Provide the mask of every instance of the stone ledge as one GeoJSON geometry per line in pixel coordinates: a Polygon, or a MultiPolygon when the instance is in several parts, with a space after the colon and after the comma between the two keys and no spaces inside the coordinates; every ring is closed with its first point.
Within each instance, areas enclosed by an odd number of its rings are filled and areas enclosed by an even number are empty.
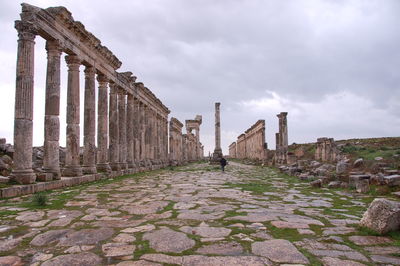
{"type": "MultiPolygon", "coordinates": [[[[49,190],[57,189],[65,187],[69,187],[100,180],[108,178],[114,178],[120,176],[132,174],[139,172],[147,171],[152,170],[147,167],[143,167],[139,170],[135,169],[129,169],[118,171],[113,171],[109,173],[101,173],[84,175],[79,177],[63,177],[59,180],[50,181],[46,182],[40,182],[35,184],[21,185],[16,185],[11,187],[5,188],[0,189],[0,198],[7,198],[26,195],[31,194],[38,192],[49,190]]],[[[164,165],[160,165],[159,168],[165,167],[164,165]]]]}

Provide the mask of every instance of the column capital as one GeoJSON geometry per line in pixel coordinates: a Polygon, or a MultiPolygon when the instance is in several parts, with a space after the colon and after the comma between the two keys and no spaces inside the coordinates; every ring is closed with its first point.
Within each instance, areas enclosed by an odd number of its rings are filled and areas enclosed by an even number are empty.
{"type": "Polygon", "coordinates": [[[94,79],[96,71],[95,67],[91,66],[86,66],[84,71],[86,79],[87,78],[92,78],[94,79]]]}
{"type": "Polygon", "coordinates": [[[38,32],[36,26],[30,22],[22,21],[18,20],[16,21],[15,22],[15,27],[18,32],[19,40],[34,41],[35,38],[38,32]]]}
{"type": "Polygon", "coordinates": [[[48,53],[50,54],[61,55],[62,51],[61,42],[58,40],[52,40],[50,41],[46,41],[46,45],[45,47],[48,53]]]}
{"type": "Polygon", "coordinates": [[[65,56],[65,59],[68,66],[68,68],[79,68],[79,67],[81,63],[81,61],[77,55],[69,55],[65,56]]]}
{"type": "Polygon", "coordinates": [[[110,94],[117,94],[118,92],[118,85],[116,83],[112,82],[109,83],[110,90],[110,94]]]}
{"type": "Polygon", "coordinates": [[[98,74],[97,77],[97,81],[100,83],[108,83],[109,81],[109,80],[106,75],[102,74],[98,74]]]}

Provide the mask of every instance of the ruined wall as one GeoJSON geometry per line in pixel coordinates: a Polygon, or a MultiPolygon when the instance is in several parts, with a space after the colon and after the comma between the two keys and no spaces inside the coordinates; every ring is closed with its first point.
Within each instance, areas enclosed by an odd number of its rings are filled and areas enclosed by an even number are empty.
{"type": "Polygon", "coordinates": [[[258,121],[238,137],[237,141],[233,143],[229,146],[229,153],[232,158],[247,159],[257,160],[264,161],[267,155],[267,146],[265,142],[265,120],[258,120],[258,121]]]}
{"type": "Polygon", "coordinates": [[[333,138],[327,138],[323,137],[325,138],[318,138],[317,140],[315,154],[315,159],[318,160],[325,162],[335,162],[337,159],[338,154],[338,150],[335,142],[333,138]]]}
{"type": "Polygon", "coordinates": [[[237,158],[236,146],[236,142],[233,142],[229,147],[229,157],[232,158],[237,158]]]}

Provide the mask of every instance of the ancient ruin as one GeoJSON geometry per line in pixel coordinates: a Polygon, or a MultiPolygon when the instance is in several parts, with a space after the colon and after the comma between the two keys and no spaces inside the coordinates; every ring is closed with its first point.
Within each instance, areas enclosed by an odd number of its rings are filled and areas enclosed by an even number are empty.
{"type": "Polygon", "coordinates": [[[230,158],[246,159],[250,159],[250,160],[263,162],[266,160],[268,151],[267,150],[267,144],[265,141],[265,120],[258,120],[258,121],[237,138],[237,142],[232,143],[229,147],[229,154],[230,158]]]}
{"type": "Polygon", "coordinates": [[[288,155],[288,138],[287,117],[287,112],[282,112],[276,116],[279,118],[279,131],[276,135],[276,144],[275,159],[275,163],[279,164],[283,164],[287,163],[288,155]]]}
{"type": "Polygon", "coordinates": [[[220,160],[223,156],[221,145],[221,133],[220,114],[220,103],[218,102],[216,103],[215,104],[215,147],[214,152],[211,159],[211,163],[219,163],[220,160]]]}
{"type": "MultiPolygon", "coordinates": [[[[41,181],[59,180],[61,176],[72,177],[111,171],[132,172],[161,168],[169,164],[168,135],[168,115],[171,111],[142,83],[137,81],[131,72],[116,72],[122,63],[119,59],[79,22],[74,20],[70,12],[65,7],[52,7],[45,9],[22,3],[21,20],[14,22],[19,36],[18,43],[14,138],[14,167],[11,174],[11,178],[21,184],[35,183],[37,175],[41,181]],[[40,36],[46,40],[47,63],[45,117],[44,155],[42,171],[38,175],[32,170],[32,156],[34,69],[35,36],[40,36]],[[62,54],[66,54],[65,58],[68,68],[67,100],[66,151],[65,161],[63,168],[59,159],[60,132],[63,128],[59,121],[60,107],[60,62],[62,54]],[[84,65],[85,82],[84,87],[84,100],[80,99],[79,68],[84,65]],[[82,165],[80,155],[80,140],[83,136],[84,144],[82,165]],[[80,120],[80,108],[84,108],[84,117],[83,126],[80,120]],[[80,136],[80,126],[84,127],[84,135],[80,136]],[[98,98],[96,103],[95,94],[97,88],[98,98]],[[97,132],[94,125],[97,118],[97,132]],[[98,88],[95,85],[95,78],[98,82],[98,88]],[[95,118],[96,106],[98,111],[95,118]]],[[[199,130],[201,123],[201,116],[197,116],[195,120],[186,120],[187,134],[183,138],[182,148],[177,144],[179,136],[172,134],[171,139],[174,144],[172,148],[172,158],[180,163],[187,161],[193,161],[202,158],[203,151],[199,138],[199,130]],[[195,136],[191,131],[195,129],[195,136]]],[[[179,131],[179,123],[172,119],[171,124],[171,132],[179,131]]]]}
{"type": "Polygon", "coordinates": [[[317,140],[315,154],[315,160],[319,160],[325,162],[335,162],[337,159],[338,151],[336,145],[336,144],[333,138],[327,138],[323,137],[325,138],[318,138],[317,140]]]}

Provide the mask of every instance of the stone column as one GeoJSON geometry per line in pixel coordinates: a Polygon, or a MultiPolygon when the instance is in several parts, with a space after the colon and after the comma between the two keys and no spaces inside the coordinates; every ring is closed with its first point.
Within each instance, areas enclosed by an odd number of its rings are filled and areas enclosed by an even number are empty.
{"type": "Polygon", "coordinates": [[[133,95],[128,95],[127,98],[127,106],[126,117],[127,115],[126,122],[126,131],[127,151],[127,163],[129,168],[133,168],[134,166],[134,127],[133,123],[134,109],[134,99],[133,95]]]}
{"type": "Polygon", "coordinates": [[[221,132],[220,125],[220,103],[215,103],[215,149],[213,155],[213,160],[215,163],[219,162],[220,158],[223,156],[221,146],[221,135],[220,130],[221,132]]]}
{"type": "Polygon", "coordinates": [[[101,74],[97,76],[98,86],[98,119],[97,128],[98,126],[97,135],[97,170],[100,171],[108,172],[111,170],[110,166],[108,162],[109,161],[108,156],[108,91],[107,87],[108,81],[107,77],[101,74]]]}
{"type": "Polygon", "coordinates": [[[127,169],[127,161],[126,163],[127,155],[127,135],[126,114],[126,95],[124,91],[123,90],[119,90],[118,97],[118,105],[119,127],[119,156],[120,168],[124,170],[127,169]]]}
{"type": "Polygon", "coordinates": [[[43,166],[42,170],[46,173],[52,174],[50,179],[61,179],[60,171],[59,150],[59,144],[60,124],[59,120],[60,102],[60,57],[62,52],[58,41],[46,41],[47,59],[46,91],[45,115],[44,128],[44,149],[43,166]]]}
{"type": "Polygon", "coordinates": [[[95,94],[95,77],[96,69],[90,66],[86,66],[85,71],[85,78],[84,113],[84,143],[83,164],[82,169],[84,174],[92,174],[97,172],[96,165],[96,156],[95,133],[95,111],[96,107],[95,94]]]}
{"type": "Polygon", "coordinates": [[[11,179],[21,184],[27,184],[35,182],[36,176],[32,169],[32,146],[33,124],[33,101],[34,79],[34,40],[37,32],[33,24],[16,20],[15,27],[18,32],[18,48],[17,53],[16,76],[15,106],[14,125],[14,157],[13,155],[14,165],[11,175],[11,179]]]}
{"type": "Polygon", "coordinates": [[[134,141],[134,162],[137,167],[139,165],[137,164],[140,160],[139,158],[140,152],[140,148],[139,143],[140,145],[139,138],[139,103],[137,98],[134,98],[134,106],[133,111],[134,109],[133,118],[133,127],[134,133],[133,131],[134,141]]]}
{"type": "Polygon", "coordinates": [[[140,150],[140,161],[143,163],[145,159],[145,129],[144,110],[144,104],[143,102],[139,102],[139,138],[140,144],[139,142],[140,150]]]}
{"type": "Polygon", "coordinates": [[[119,127],[118,104],[118,100],[117,93],[118,89],[114,82],[110,84],[109,117],[109,130],[110,134],[109,143],[109,155],[110,159],[109,159],[112,170],[120,170],[119,159],[119,127]]]}
{"type": "Polygon", "coordinates": [[[67,123],[66,146],[66,150],[65,167],[63,171],[64,176],[82,176],[82,169],[80,165],[80,104],[79,69],[81,61],[76,55],[69,55],[65,57],[68,67],[68,74],[67,97],[67,123]]]}
{"type": "Polygon", "coordinates": [[[279,157],[279,163],[286,163],[287,161],[288,141],[287,119],[287,112],[282,112],[276,116],[279,118],[279,144],[280,146],[278,154],[279,154],[278,159],[279,157]]]}
{"type": "Polygon", "coordinates": [[[150,157],[150,130],[149,111],[149,107],[145,105],[144,108],[144,152],[145,156],[144,157],[147,162],[150,157]]]}

